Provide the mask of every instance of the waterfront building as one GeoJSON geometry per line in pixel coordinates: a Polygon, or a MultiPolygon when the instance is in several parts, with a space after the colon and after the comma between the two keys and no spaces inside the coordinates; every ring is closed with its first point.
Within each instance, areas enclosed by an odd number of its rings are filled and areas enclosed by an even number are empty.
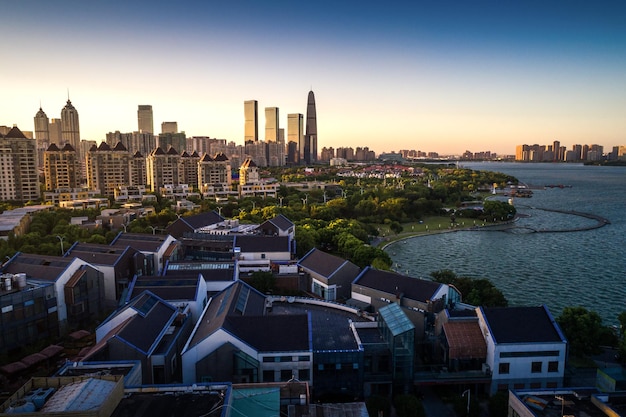
{"type": "Polygon", "coordinates": [[[359,274],[361,270],[358,266],[347,260],[314,248],[298,261],[298,265],[302,271],[309,275],[311,279],[311,286],[310,291],[322,299],[329,301],[336,301],[339,299],[347,300],[351,294],[351,284],[359,274]]]}
{"type": "Polygon", "coordinates": [[[138,116],[138,133],[154,133],[153,110],[151,105],[138,105],[137,118],[138,116]]]}
{"type": "Polygon", "coordinates": [[[476,309],[480,327],[487,345],[486,363],[492,374],[490,393],[505,389],[550,388],[562,387],[567,349],[567,342],[556,321],[545,305],[538,307],[506,307],[496,308],[480,307],[476,309]]]}
{"type": "Polygon", "coordinates": [[[90,190],[100,190],[103,196],[112,197],[115,195],[115,189],[121,186],[126,186],[130,184],[130,161],[132,156],[120,142],[112,149],[106,142],[102,142],[99,147],[92,146],[87,153],[86,159],[87,185],[90,190]]]}
{"type": "Polygon", "coordinates": [[[45,187],[46,191],[53,191],[59,189],[75,189],[79,187],[81,175],[81,167],[76,150],[68,143],[61,150],[55,143],[51,143],[44,154],[44,171],[45,187]]]}
{"type": "Polygon", "coordinates": [[[244,127],[244,142],[246,143],[251,141],[254,142],[258,141],[258,102],[255,100],[248,100],[244,102],[244,118],[245,122],[244,127]]]}
{"type": "Polygon", "coordinates": [[[306,124],[306,128],[304,138],[304,142],[300,147],[301,160],[303,160],[305,164],[308,164],[317,162],[317,143],[318,139],[317,134],[317,123],[315,97],[313,91],[309,91],[307,101],[306,124]]]}
{"type": "Polygon", "coordinates": [[[35,139],[29,139],[15,126],[4,135],[0,135],[0,201],[18,201],[25,202],[39,199],[40,195],[37,156],[37,145],[35,139]]]}

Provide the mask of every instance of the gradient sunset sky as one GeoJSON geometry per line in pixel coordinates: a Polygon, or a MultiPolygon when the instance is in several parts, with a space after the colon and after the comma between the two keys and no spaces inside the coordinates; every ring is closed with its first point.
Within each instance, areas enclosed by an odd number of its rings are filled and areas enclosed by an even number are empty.
{"type": "Polygon", "coordinates": [[[556,139],[569,149],[574,143],[603,145],[608,152],[613,145],[626,145],[626,4],[622,1],[417,1],[413,2],[297,1],[116,2],[4,0],[0,28],[2,47],[0,125],[16,125],[23,130],[34,130],[33,118],[40,104],[49,118],[59,118],[68,94],[79,114],[82,139],[102,141],[108,131],[137,131],[137,105],[152,104],[156,134],[162,121],[175,121],[188,136],[208,136],[243,143],[243,101],[253,99],[259,102],[259,132],[264,139],[264,107],[280,107],[280,126],[286,129],[287,113],[305,113],[307,93],[312,87],[317,104],[319,146],[367,146],[377,152],[410,149],[449,154],[490,150],[502,154],[514,154],[516,144],[549,144],[556,139]]]}

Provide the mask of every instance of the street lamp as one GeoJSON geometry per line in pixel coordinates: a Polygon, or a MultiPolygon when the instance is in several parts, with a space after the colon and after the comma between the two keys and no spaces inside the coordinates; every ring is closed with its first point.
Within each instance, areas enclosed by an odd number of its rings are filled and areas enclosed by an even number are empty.
{"type": "Polygon", "coordinates": [[[63,243],[64,237],[57,235],[56,238],[58,238],[60,242],[61,248],[61,256],[65,255],[64,254],[64,250],[63,243]]]}
{"type": "Polygon", "coordinates": [[[155,235],[155,232],[157,228],[153,226],[150,226],[148,227],[152,229],[152,234],[155,235]]]}
{"type": "Polygon", "coordinates": [[[469,416],[470,404],[470,402],[471,392],[469,388],[462,393],[462,397],[464,397],[467,392],[467,414],[465,415],[469,416]]]}

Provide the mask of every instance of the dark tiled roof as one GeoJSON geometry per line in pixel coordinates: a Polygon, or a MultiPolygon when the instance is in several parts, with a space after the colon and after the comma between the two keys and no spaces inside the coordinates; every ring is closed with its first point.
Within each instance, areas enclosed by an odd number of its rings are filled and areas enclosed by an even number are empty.
{"type": "Polygon", "coordinates": [[[128,322],[118,330],[116,337],[120,338],[145,353],[150,354],[152,350],[156,347],[165,331],[172,323],[178,313],[176,308],[165,302],[157,297],[149,291],[145,291],[117,312],[117,315],[129,308],[136,310],[139,314],[132,316],[128,322]]]}
{"type": "Polygon", "coordinates": [[[68,143],[66,143],[62,149],[62,151],[67,152],[74,152],[76,151],[72,145],[68,143]]]}
{"type": "Polygon", "coordinates": [[[76,243],[68,252],[67,256],[76,257],[90,263],[105,265],[115,265],[125,254],[129,248],[127,247],[113,247],[109,245],[84,243],[76,243]]]}
{"type": "Polygon", "coordinates": [[[205,153],[200,160],[200,162],[209,162],[213,160],[207,153],[205,153]]]}
{"type": "Polygon", "coordinates": [[[158,235],[135,233],[120,233],[111,244],[110,246],[118,248],[124,248],[128,246],[139,251],[150,252],[157,252],[165,242],[167,236],[163,235],[158,235]]]}
{"type": "Polygon", "coordinates": [[[147,276],[137,277],[132,284],[132,291],[129,295],[130,300],[146,290],[148,290],[160,298],[170,301],[179,300],[183,300],[192,301],[196,299],[198,290],[199,274],[196,273],[194,277],[189,278],[185,277],[179,277],[147,276]]]}
{"type": "Polygon", "coordinates": [[[391,294],[399,295],[400,294],[409,299],[422,302],[426,302],[432,298],[442,284],[427,280],[415,278],[388,271],[383,271],[368,267],[357,277],[353,283],[391,294]]]}
{"type": "Polygon", "coordinates": [[[30,278],[38,280],[49,281],[56,281],[66,269],[74,260],[73,258],[67,258],[55,256],[42,255],[19,253],[1,269],[3,273],[9,273],[13,274],[24,273],[30,278]]]}
{"type": "Polygon", "coordinates": [[[55,152],[61,151],[55,143],[51,143],[46,151],[55,152]]]}
{"type": "Polygon", "coordinates": [[[22,133],[20,129],[15,126],[4,136],[7,138],[27,139],[27,137],[22,133]]]}
{"type": "Polygon", "coordinates": [[[302,267],[325,277],[329,277],[349,261],[314,248],[297,263],[302,267]]]}
{"type": "Polygon", "coordinates": [[[239,235],[235,237],[235,246],[241,248],[241,252],[290,252],[289,240],[287,236],[265,236],[251,235],[239,236],[239,235]]]}
{"type": "Polygon", "coordinates": [[[133,158],[143,158],[143,156],[140,152],[140,151],[137,150],[133,155],[133,158]]]}
{"type": "Polygon", "coordinates": [[[185,233],[189,233],[201,228],[207,226],[222,222],[225,219],[214,211],[204,212],[196,215],[181,217],[165,228],[169,234],[176,238],[182,237],[185,233]]]}
{"type": "Polygon", "coordinates": [[[94,152],[98,150],[98,146],[97,148],[96,144],[94,144],[90,147],[89,152],[94,152]]]}
{"type": "Polygon", "coordinates": [[[165,153],[161,147],[156,147],[151,153],[151,155],[165,155],[165,153]]]}
{"type": "Polygon", "coordinates": [[[200,157],[197,151],[195,149],[192,154],[190,156],[194,158],[198,158],[200,157]]]}
{"type": "Polygon", "coordinates": [[[559,342],[563,341],[555,321],[545,306],[537,307],[505,307],[495,308],[480,307],[483,313],[493,337],[496,343],[526,343],[559,342]]]}
{"type": "Polygon", "coordinates": [[[168,155],[178,155],[178,153],[174,147],[170,146],[167,152],[168,155]]]}
{"type": "Polygon", "coordinates": [[[227,318],[224,324],[224,328],[238,337],[259,351],[303,351],[311,349],[311,342],[309,339],[309,329],[308,316],[304,314],[298,315],[266,316],[243,317],[241,316],[231,316],[227,318]]]}
{"type": "Polygon", "coordinates": [[[287,230],[295,225],[294,224],[294,223],[290,221],[287,217],[281,214],[267,221],[282,230],[287,230]]]}
{"type": "Polygon", "coordinates": [[[255,167],[257,166],[252,159],[248,158],[241,164],[241,168],[255,167]]]}
{"type": "Polygon", "coordinates": [[[213,159],[216,161],[228,161],[228,158],[224,153],[220,152],[215,155],[213,159]]]}
{"type": "Polygon", "coordinates": [[[118,142],[115,146],[113,150],[116,151],[127,151],[127,149],[123,144],[122,142],[118,142]]]}
{"type": "Polygon", "coordinates": [[[105,142],[101,142],[97,150],[100,151],[111,151],[111,147],[105,142]]]}
{"type": "Polygon", "coordinates": [[[262,316],[265,309],[265,296],[247,284],[242,281],[237,281],[211,298],[210,302],[198,324],[189,344],[191,347],[199,343],[222,326],[228,316],[262,316]]]}

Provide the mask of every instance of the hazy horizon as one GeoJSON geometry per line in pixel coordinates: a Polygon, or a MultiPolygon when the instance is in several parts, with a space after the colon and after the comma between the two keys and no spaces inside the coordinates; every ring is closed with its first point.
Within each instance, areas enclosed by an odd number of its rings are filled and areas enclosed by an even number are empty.
{"type": "Polygon", "coordinates": [[[41,105],[49,118],[59,118],[68,94],[79,114],[82,139],[102,141],[109,131],[137,131],[137,105],[152,104],[156,134],[162,121],[175,121],[188,136],[207,136],[243,143],[243,101],[253,99],[259,101],[259,133],[264,140],[264,107],[280,108],[280,127],[286,129],[287,113],[306,113],[306,95],[311,88],[315,93],[318,119],[318,153],[324,146],[367,146],[377,153],[410,149],[451,154],[486,151],[513,155],[517,144],[550,144],[557,139],[570,150],[572,144],[601,144],[607,152],[613,146],[626,144],[626,70],[626,25],[622,24],[626,5],[619,2],[508,3],[496,2],[403,3],[361,2],[208,2],[188,2],[157,5],[151,2],[39,2],[26,0],[3,3],[4,62],[0,70],[4,96],[0,104],[0,125],[16,125],[22,130],[34,130],[33,118],[41,105]]]}

